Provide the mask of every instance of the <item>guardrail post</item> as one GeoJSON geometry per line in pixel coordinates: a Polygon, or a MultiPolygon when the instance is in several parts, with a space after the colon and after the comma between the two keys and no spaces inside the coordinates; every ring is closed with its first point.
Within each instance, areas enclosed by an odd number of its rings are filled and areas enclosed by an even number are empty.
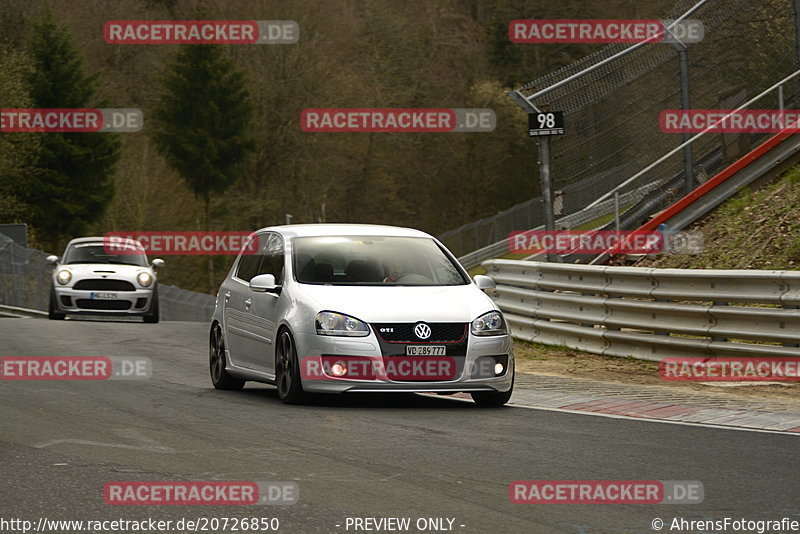
{"type": "MultiPolygon", "coordinates": [[[[712,336],[711,340],[714,342],[725,342],[729,340],[727,338],[723,338],[715,337],[712,336]]],[[[730,305],[726,302],[720,302],[714,301],[713,303],[712,301],[713,306],[727,306],[730,305]]]]}
{"type": "MultiPolygon", "coordinates": [[[[615,327],[606,325],[605,328],[609,331],[621,331],[620,327],[615,327]]],[[[608,299],[621,299],[621,297],[616,295],[607,295],[606,298],[606,303],[608,299]]],[[[603,306],[605,307],[606,314],[606,318],[604,318],[604,321],[612,314],[607,306],[603,306]]]]}
{"type": "MultiPolygon", "coordinates": [[[[787,347],[800,347],[800,343],[784,343],[783,345],[787,347]]],[[[783,308],[786,309],[800,309],[800,306],[794,305],[784,305],[783,308]]],[[[798,338],[800,338],[800,333],[798,333],[798,338]]]]}
{"type": "MultiPolygon", "coordinates": [[[[654,331],[655,335],[668,336],[670,336],[670,332],[666,331],[654,331]]],[[[657,298],[653,300],[656,302],[671,302],[667,299],[657,298]]]]}

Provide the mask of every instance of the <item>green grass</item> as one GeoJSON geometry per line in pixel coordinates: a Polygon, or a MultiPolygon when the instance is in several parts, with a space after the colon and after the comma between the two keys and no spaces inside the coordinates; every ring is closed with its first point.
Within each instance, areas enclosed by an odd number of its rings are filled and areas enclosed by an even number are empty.
{"type": "Polygon", "coordinates": [[[692,230],[700,230],[704,234],[705,248],[701,254],[687,255],[663,255],[653,260],[647,259],[639,265],[663,268],[795,270],[800,267],[800,165],[789,170],[780,178],[756,191],[746,188],[720,206],[716,211],[693,226],[692,230]]]}
{"type": "MultiPolygon", "coordinates": [[[[616,214],[612,213],[607,215],[602,216],[572,228],[572,230],[582,231],[591,230],[601,227],[615,219],[615,215],[616,214]]],[[[620,206],[620,217],[627,210],[627,206],[625,207],[620,206]]]]}

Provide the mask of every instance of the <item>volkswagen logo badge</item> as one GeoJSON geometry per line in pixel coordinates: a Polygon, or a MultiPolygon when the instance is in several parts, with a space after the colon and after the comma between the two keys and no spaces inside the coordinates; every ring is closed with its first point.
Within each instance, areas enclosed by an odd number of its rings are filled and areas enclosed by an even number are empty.
{"type": "Polygon", "coordinates": [[[431,335],[431,330],[430,326],[424,323],[419,323],[415,325],[414,330],[415,335],[420,339],[428,339],[431,335]]]}

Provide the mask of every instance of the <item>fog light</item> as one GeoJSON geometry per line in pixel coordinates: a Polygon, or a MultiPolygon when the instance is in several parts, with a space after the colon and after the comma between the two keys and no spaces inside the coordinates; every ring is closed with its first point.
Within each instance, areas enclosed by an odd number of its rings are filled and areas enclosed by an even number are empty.
{"type": "Polygon", "coordinates": [[[503,374],[504,370],[504,366],[502,363],[498,362],[499,363],[496,363],[494,367],[494,371],[496,375],[500,375],[503,374]]]}
{"type": "Polygon", "coordinates": [[[347,370],[342,364],[336,363],[331,367],[331,371],[334,376],[342,376],[346,374],[347,370]]]}

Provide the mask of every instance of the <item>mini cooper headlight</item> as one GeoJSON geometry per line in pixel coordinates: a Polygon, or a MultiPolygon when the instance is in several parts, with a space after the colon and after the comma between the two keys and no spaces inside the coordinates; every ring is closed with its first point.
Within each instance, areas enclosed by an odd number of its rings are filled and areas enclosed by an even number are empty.
{"type": "Polygon", "coordinates": [[[141,287],[148,287],[152,284],[153,280],[153,276],[147,272],[140,272],[137,276],[137,281],[141,287]]]}
{"type": "Polygon", "coordinates": [[[329,311],[324,311],[317,314],[316,319],[316,332],[320,335],[361,337],[369,335],[369,328],[367,324],[355,318],[342,314],[329,311]]]}
{"type": "Polygon", "coordinates": [[[64,285],[68,284],[73,276],[69,270],[64,269],[59,271],[56,276],[56,278],[59,284],[64,285]]]}
{"type": "Polygon", "coordinates": [[[481,316],[472,321],[471,326],[471,331],[473,335],[482,336],[503,335],[508,333],[504,319],[501,313],[497,311],[492,311],[481,316]]]}

